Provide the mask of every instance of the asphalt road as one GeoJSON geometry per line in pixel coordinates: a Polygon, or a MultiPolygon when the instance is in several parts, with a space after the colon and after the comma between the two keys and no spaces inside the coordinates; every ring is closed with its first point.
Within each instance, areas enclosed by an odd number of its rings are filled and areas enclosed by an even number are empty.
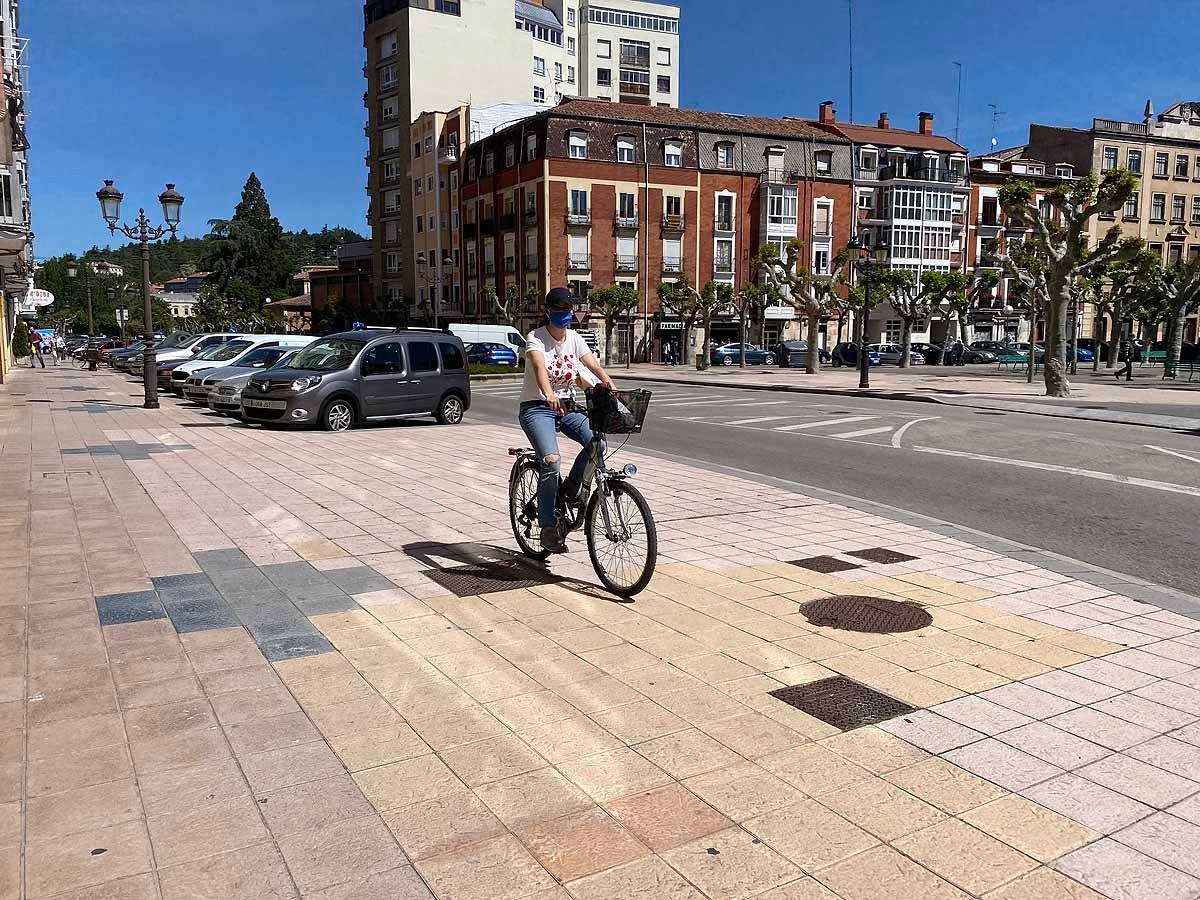
{"type": "MultiPolygon", "coordinates": [[[[919,403],[679,385],[645,384],[654,394],[644,432],[629,443],[702,463],[713,463],[876,501],[994,534],[1194,594],[1200,594],[1200,436],[1156,429],[919,403]]],[[[519,384],[484,384],[474,390],[470,417],[515,424],[519,384]]],[[[636,386],[618,377],[619,386],[636,386]]]]}

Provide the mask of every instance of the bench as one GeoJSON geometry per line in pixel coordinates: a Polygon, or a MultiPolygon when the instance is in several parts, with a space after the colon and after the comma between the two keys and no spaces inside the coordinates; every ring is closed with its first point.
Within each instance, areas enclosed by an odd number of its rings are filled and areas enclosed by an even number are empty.
{"type": "Polygon", "coordinates": [[[1190,361],[1177,361],[1173,367],[1168,367],[1164,364],[1163,379],[1176,379],[1180,377],[1185,370],[1188,375],[1188,381],[1191,382],[1197,373],[1197,367],[1200,366],[1200,360],[1194,360],[1190,361]]]}
{"type": "Polygon", "coordinates": [[[1148,365],[1152,367],[1157,363],[1161,363],[1165,362],[1167,354],[1166,350],[1148,350],[1143,353],[1140,365],[1144,366],[1148,365]]]}
{"type": "Polygon", "coordinates": [[[1014,370],[1021,367],[1025,367],[1029,364],[1027,355],[1021,354],[1003,354],[997,356],[998,369],[1007,366],[1014,370]]]}

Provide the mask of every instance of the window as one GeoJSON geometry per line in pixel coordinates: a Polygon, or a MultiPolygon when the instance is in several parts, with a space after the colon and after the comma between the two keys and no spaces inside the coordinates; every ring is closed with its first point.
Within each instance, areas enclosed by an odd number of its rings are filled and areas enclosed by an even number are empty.
{"type": "Polygon", "coordinates": [[[362,376],[402,374],[404,370],[399,341],[391,341],[375,346],[368,350],[363,359],[361,370],[362,376]]]}
{"type": "Polygon", "coordinates": [[[399,223],[395,220],[390,220],[384,223],[384,239],[385,243],[394,243],[400,239],[400,230],[399,223]]]}
{"type": "Polygon", "coordinates": [[[427,178],[426,191],[429,192],[434,192],[434,177],[431,173],[427,178]]]}
{"type": "Polygon", "coordinates": [[[635,162],[635,153],[633,140],[628,137],[618,137],[616,142],[617,146],[617,161],[623,163],[631,163],[635,162]]]}
{"type": "Polygon", "coordinates": [[[827,248],[815,248],[813,252],[812,270],[812,274],[817,275],[830,275],[830,250],[827,248]]]}
{"type": "Polygon", "coordinates": [[[460,213],[458,209],[451,209],[451,230],[457,232],[460,227],[460,213]]]}
{"type": "Polygon", "coordinates": [[[718,195],[716,199],[716,217],[715,226],[718,230],[727,231],[732,231],[734,227],[734,198],[729,195],[718,195]]]}
{"type": "Polygon", "coordinates": [[[380,109],[381,120],[386,123],[393,121],[398,118],[398,102],[397,98],[393,97],[382,102],[380,109]]]}
{"type": "Polygon", "coordinates": [[[772,226],[790,226],[793,232],[797,223],[798,207],[798,196],[796,187],[780,185],[771,185],[768,192],[768,224],[772,226]]]}
{"type": "Polygon", "coordinates": [[[667,195],[665,198],[665,212],[667,216],[676,217],[682,217],[682,197],[677,195],[667,195]]]}
{"type": "Polygon", "coordinates": [[[546,96],[544,88],[536,85],[533,89],[533,98],[535,102],[545,102],[546,96]]]}
{"type": "Polygon", "coordinates": [[[395,55],[398,51],[398,41],[396,32],[392,32],[378,39],[377,46],[377,54],[379,59],[384,59],[395,55]]]}
{"type": "Polygon", "coordinates": [[[1149,251],[1157,256],[1161,259],[1163,255],[1163,243],[1150,243],[1148,246],[1149,251]]]}
{"type": "Polygon", "coordinates": [[[489,151],[485,154],[484,161],[484,175],[493,175],[495,168],[495,163],[494,152],[489,151]]]}
{"type": "Polygon", "coordinates": [[[874,171],[878,166],[878,151],[873,148],[861,148],[859,151],[859,167],[860,171],[874,171]]]}
{"type": "Polygon", "coordinates": [[[732,143],[726,142],[716,144],[716,163],[718,168],[723,169],[733,169],[734,165],[733,160],[733,153],[734,147],[732,143]]]}
{"type": "Polygon", "coordinates": [[[666,141],[664,144],[664,164],[669,167],[682,167],[682,143],[678,141],[666,141]]]}
{"type": "Polygon", "coordinates": [[[435,0],[435,11],[443,14],[460,15],[460,5],[459,0],[435,0]]]}
{"type": "Polygon", "coordinates": [[[1125,202],[1123,216],[1126,218],[1135,219],[1138,217],[1139,195],[1135,190],[1125,202]]]}
{"type": "Polygon", "coordinates": [[[889,319],[885,321],[884,332],[884,343],[896,343],[901,341],[902,337],[902,324],[900,319],[889,319]]]}
{"type": "Polygon", "coordinates": [[[438,347],[440,351],[442,360],[443,368],[447,370],[457,370],[465,368],[465,361],[461,350],[458,345],[444,342],[439,342],[438,347]]]}
{"type": "Polygon", "coordinates": [[[432,136],[427,136],[424,140],[424,152],[428,154],[432,153],[433,147],[433,140],[432,136]]]}
{"type": "Polygon", "coordinates": [[[385,67],[380,71],[379,78],[379,91],[385,91],[393,89],[398,83],[398,71],[396,66],[393,64],[385,67]]]}
{"type": "Polygon", "coordinates": [[[546,73],[545,59],[535,56],[533,59],[533,70],[535,75],[544,76],[546,73]]]}
{"type": "Polygon", "coordinates": [[[572,65],[567,67],[567,82],[570,84],[575,84],[576,80],[576,67],[572,65]]]}
{"type": "Polygon", "coordinates": [[[586,132],[576,131],[568,132],[569,158],[582,159],[588,158],[587,140],[587,136],[586,132]]]}
{"type": "Polygon", "coordinates": [[[828,150],[821,150],[814,153],[815,168],[816,174],[830,174],[832,165],[832,152],[828,150]]]}
{"type": "Polygon", "coordinates": [[[1130,149],[1127,152],[1127,168],[1131,173],[1140,175],[1142,171],[1142,150],[1130,149]]]}
{"type": "Polygon", "coordinates": [[[1197,155],[1195,159],[1194,176],[1193,176],[1195,180],[1200,180],[1200,155],[1197,155]]]}
{"type": "Polygon", "coordinates": [[[477,174],[477,160],[473,158],[468,160],[467,169],[467,180],[472,182],[476,180],[477,174]]]}
{"type": "Polygon", "coordinates": [[[413,372],[433,372],[438,370],[438,359],[434,343],[425,341],[413,341],[408,343],[406,347],[408,359],[413,372]]]}
{"type": "Polygon", "coordinates": [[[826,202],[817,202],[814,207],[813,230],[814,239],[829,239],[832,235],[833,207],[832,203],[826,202]]]}
{"type": "Polygon", "coordinates": [[[1168,167],[1169,154],[1165,152],[1156,152],[1155,157],[1154,170],[1153,174],[1157,177],[1166,177],[1168,173],[1167,171],[1168,167]]]}
{"type": "Polygon", "coordinates": [[[1055,175],[1059,177],[1069,178],[1073,176],[1073,167],[1069,166],[1056,166],[1055,171],[1055,175]]]}
{"type": "Polygon", "coordinates": [[[1152,201],[1152,207],[1150,217],[1152,221],[1165,221],[1165,216],[1166,194],[1153,194],[1152,201]]]}
{"type": "Polygon", "coordinates": [[[574,8],[569,8],[566,10],[567,24],[570,26],[574,26],[576,23],[576,12],[574,8]]]}
{"type": "Polygon", "coordinates": [[[388,252],[385,256],[385,271],[389,274],[397,274],[400,270],[400,254],[397,252],[388,252]]]}
{"type": "Polygon", "coordinates": [[[863,191],[858,194],[858,209],[870,212],[874,211],[874,191],[863,191]]]}
{"type": "Polygon", "coordinates": [[[671,78],[668,76],[661,76],[657,76],[657,91],[660,93],[671,93],[671,78]]]}
{"type": "Polygon", "coordinates": [[[526,159],[531,161],[535,159],[537,154],[537,138],[536,134],[530,134],[526,136],[526,159]]]}
{"type": "Polygon", "coordinates": [[[515,161],[515,145],[510,142],[505,145],[505,166],[510,167],[514,165],[515,161]]]}
{"type": "Polygon", "coordinates": [[[420,178],[416,178],[414,181],[414,196],[420,196],[423,191],[423,180],[420,178]]]}
{"type": "Polygon", "coordinates": [[[987,225],[1000,225],[998,197],[987,197],[982,199],[980,217],[980,223],[987,225]]]}
{"type": "Polygon", "coordinates": [[[1193,197],[1191,216],[1192,224],[1200,224],[1200,196],[1193,197]]]}
{"type": "Polygon", "coordinates": [[[718,273],[731,273],[733,270],[733,241],[728,239],[718,239],[715,244],[714,265],[714,270],[718,273]]]}
{"type": "Polygon", "coordinates": [[[611,69],[607,68],[598,68],[596,71],[596,80],[598,86],[611,86],[612,80],[611,69]]]}
{"type": "Polygon", "coordinates": [[[1172,199],[1172,222],[1178,223],[1182,223],[1185,218],[1186,197],[1181,195],[1174,195],[1172,199]]]}
{"type": "Polygon", "coordinates": [[[563,80],[563,64],[556,62],[554,65],[554,76],[556,83],[561,83],[563,80]]]}
{"type": "Polygon", "coordinates": [[[449,182],[451,192],[456,192],[458,189],[458,175],[457,171],[451,171],[449,182]]]}
{"type": "Polygon", "coordinates": [[[658,64],[664,66],[671,66],[671,49],[668,47],[659,47],[656,49],[657,61],[658,64]]]}
{"type": "Polygon", "coordinates": [[[576,55],[576,39],[573,37],[567,37],[567,50],[568,54],[573,56],[576,55]]]}
{"type": "Polygon", "coordinates": [[[618,217],[624,219],[633,219],[637,217],[635,198],[635,194],[622,192],[618,196],[618,217]]]}
{"type": "Polygon", "coordinates": [[[1175,156],[1175,178],[1188,179],[1189,171],[1189,156],[1182,154],[1175,156]]]}
{"type": "Polygon", "coordinates": [[[596,46],[596,57],[602,59],[611,59],[612,48],[611,41],[602,39],[597,41],[596,46]]]}
{"type": "Polygon", "coordinates": [[[1118,150],[1114,147],[1105,147],[1103,153],[1102,172],[1107,172],[1117,167],[1118,150]]]}
{"type": "Polygon", "coordinates": [[[417,216],[415,222],[415,233],[422,233],[424,230],[424,216],[417,216]]]}
{"type": "Polygon", "coordinates": [[[402,174],[402,162],[396,158],[383,162],[383,175],[385,183],[393,182],[399,179],[402,174]]]}
{"type": "Polygon", "coordinates": [[[588,215],[588,194],[586,190],[572,189],[570,193],[570,209],[571,215],[584,216],[588,215]]]}
{"type": "Polygon", "coordinates": [[[413,150],[413,158],[415,159],[420,157],[422,152],[420,141],[414,143],[413,150]]]}

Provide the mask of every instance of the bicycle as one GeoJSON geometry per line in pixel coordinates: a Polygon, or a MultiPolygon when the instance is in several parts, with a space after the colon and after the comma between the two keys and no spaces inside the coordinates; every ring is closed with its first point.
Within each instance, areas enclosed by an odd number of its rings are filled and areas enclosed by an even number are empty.
{"type": "MultiPolygon", "coordinates": [[[[650,396],[648,391],[611,392],[601,388],[586,391],[586,407],[594,437],[588,447],[589,456],[577,499],[569,502],[559,490],[558,515],[565,535],[583,528],[593,568],[606,588],[617,595],[631,597],[645,589],[653,575],[657,560],[657,533],[651,509],[641,492],[629,481],[638,471],[632,463],[615,470],[606,464],[604,435],[640,433],[650,396]]],[[[540,562],[551,554],[541,543],[537,511],[537,488],[540,470],[539,454],[528,448],[509,448],[508,455],[516,457],[509,479],[509,517],[517,544],[525,555],[540,562]]],[[[576,403],[567,402],[567,411],[579,409],[576,403]]]]}

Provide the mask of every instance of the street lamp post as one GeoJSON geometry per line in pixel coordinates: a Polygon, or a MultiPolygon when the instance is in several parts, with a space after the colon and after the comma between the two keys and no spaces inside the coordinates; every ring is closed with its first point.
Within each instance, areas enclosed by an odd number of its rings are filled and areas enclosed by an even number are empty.
{"type": "MultiPolygon", "coordinates": [[[[85,286],[86,304],[88,320],[88,338],[96,338],[94,322],[92,294],[92,283],[87,264],[83,263],[83,281],[85,286]]],[[[74,279],[80,274],[80,264],[73,259],[67,266],[67,273],[69,278],[74,279]]]]}
{"type": "Polygon", "coordinates": [[[446,279],[443,273],[443,268],[451,268],[454,264],[453,258],[447,255],[440,260],[440,264],[436,264],[436,268],[432,271],[425,269],[419,273],[418,278],[430,291],[430,302],[432,313],[432,324],[434,328],[440,328],[440,318],[441,286],[446,279]]]}
{"type": "MultiPolygon", "coordinates": [[[[871,307],[871,274],[874,268],[886,261],[888,248],[887,242],[880,236],[873,249],[856,261],[857,268],[862,272],[864,278],[862,307],[859,328],[858,360],[860,376],[859,385],[860,389],[868,389],[870,385],[869,369],[870,367],[867,326],[871,307]]],[[[866,249],[866,242],[854,236],[848,243],[848,249],[858,252],[866,249]]]]}
{"type": "Polygon", "coordinates": [[[184,197],[174,190],[174,185],[169,183],[158,199],[162,207],[164,224],[160,226],[152,226],[143,208],[139,209],[138,217],[133,226],[120,223],[120,210],[123,194],[115,188],[112,180],[105,180],[104,186],[97,193],[103,216],[111,233],[119,231],[128,238],[139,242],[142,262],[143,316],[145,347],[143,368],[144,388],[144,409],[158,409],[156,357],[154,346],[154,332],[150,275],[150,242],[158,240],[168,234],[175,235],[180,221],[180,215],[184,197]]]}

